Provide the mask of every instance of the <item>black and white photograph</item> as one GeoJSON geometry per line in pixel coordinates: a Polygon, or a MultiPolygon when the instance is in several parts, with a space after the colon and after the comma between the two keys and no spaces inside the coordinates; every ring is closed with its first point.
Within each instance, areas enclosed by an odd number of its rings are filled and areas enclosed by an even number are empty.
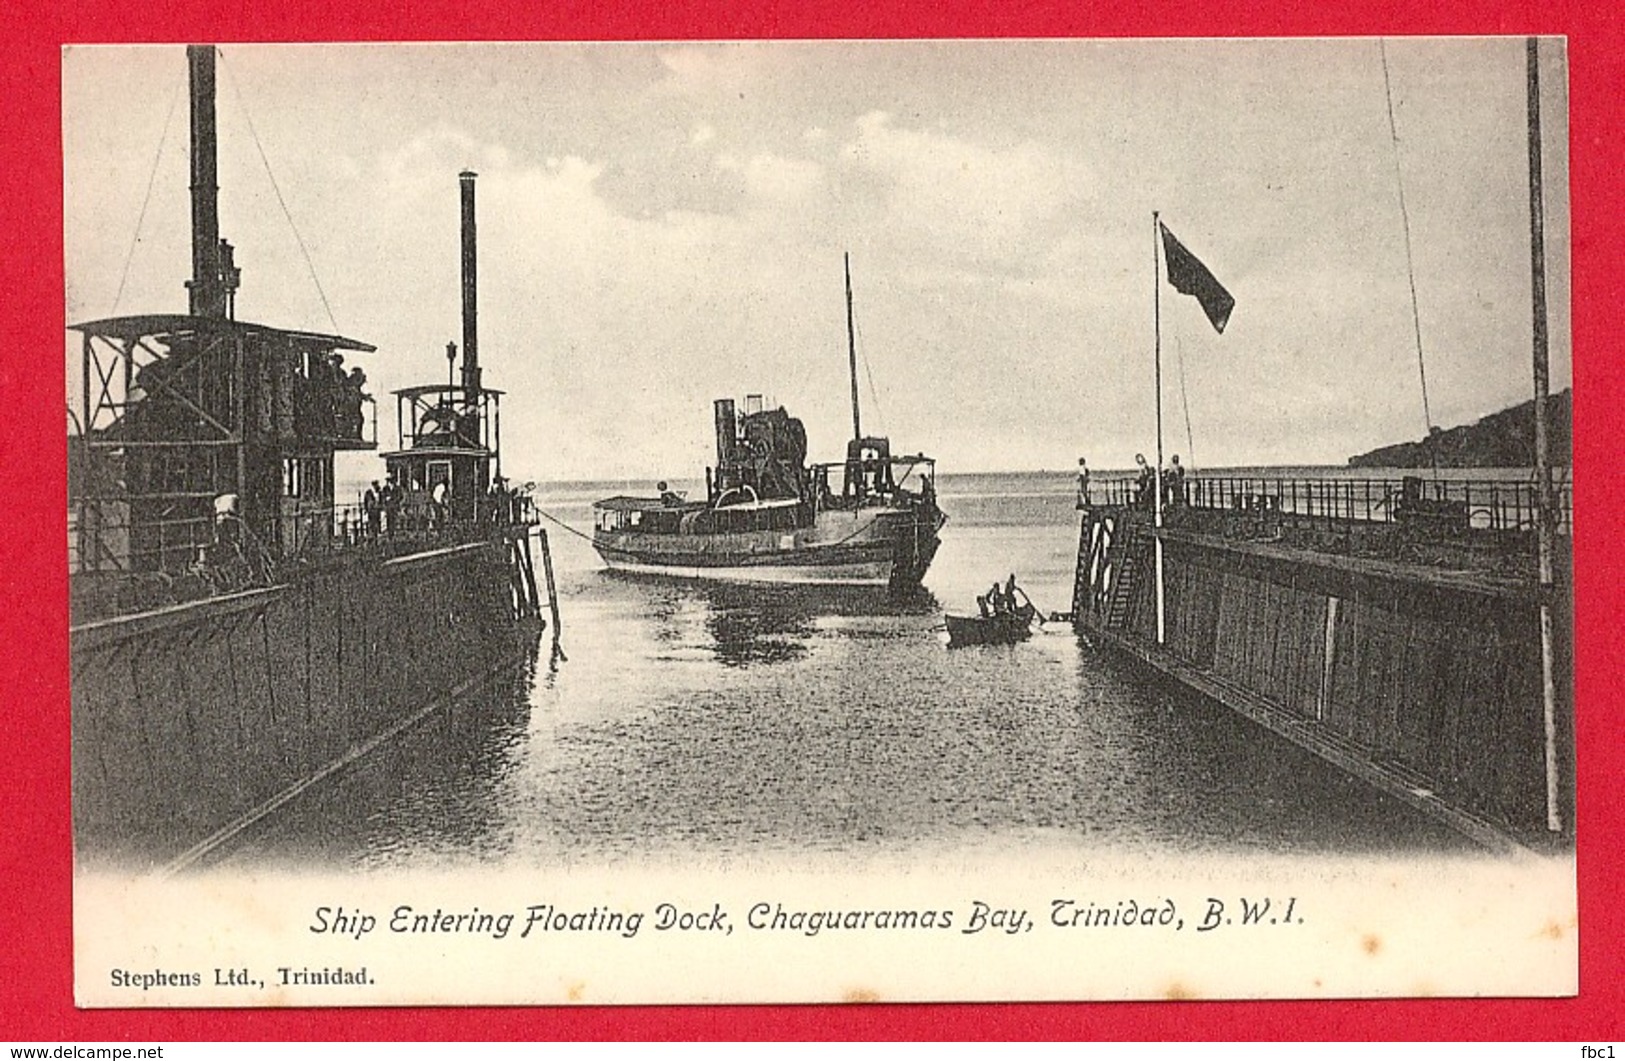
{"type": "Polygon", "coordinates": [[[92,1008],[1568,996],[1578,989],[1567,58],[1557,36],[1321,39],[69,45],[62,55],[75,999],[92,1008]]]}

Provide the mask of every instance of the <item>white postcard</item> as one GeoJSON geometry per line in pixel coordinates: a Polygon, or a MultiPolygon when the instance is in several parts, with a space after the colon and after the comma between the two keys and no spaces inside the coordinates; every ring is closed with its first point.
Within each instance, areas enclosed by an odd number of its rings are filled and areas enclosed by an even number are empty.
{"type": "Polygon", "coordinates": [[[62,52],[77,1001],[85,1008],[1568,996],[1577,992],[1567,94],[1564,41],[1552,38],[71,46],[62,52]]]}

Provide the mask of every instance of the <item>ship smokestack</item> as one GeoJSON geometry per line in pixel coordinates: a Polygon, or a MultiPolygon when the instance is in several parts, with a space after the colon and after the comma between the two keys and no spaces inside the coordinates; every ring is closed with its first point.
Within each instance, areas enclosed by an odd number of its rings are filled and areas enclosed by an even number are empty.
{"type": "Polygon", "coordinates": [[[468,169],[460,173],[461,197],[462,298],[463,350],[462,383],[466,396],[471,397],[479,392],[481,385],[481,373],[478,356],[477,335],[477,246],[475,192],[476,173],[468,169]]]}
{"type": "Polygon", "coordinates": [[[190,45],[187,49],[189,66],[191,131],[191,184],[193,275],[187,285],[189,292],[189,312],[194,316],[222,318],[227,315],[227,299],[222,273],[218,210],[217,139],[215,105],[215,48],[211,45],[190,45]]]}
{"type": "Polygon", "coordinates": [[[717,459],[717,472],[720,486],[725,470],[731,471],[734,465],[738,431],[734,402],[731,398],[717,399],[714,404],[717,459]]]}

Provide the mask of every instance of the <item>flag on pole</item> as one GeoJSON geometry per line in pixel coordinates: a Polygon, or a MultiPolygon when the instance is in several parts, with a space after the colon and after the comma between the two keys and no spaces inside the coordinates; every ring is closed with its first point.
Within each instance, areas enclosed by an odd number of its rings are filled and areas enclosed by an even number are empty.
{"type": "Polygon", "coordinates": [[[1196,297],[1217,333],[1223,333],[1236,301],[1200,260],[1187,250],[1166,226],[1158,222],[1164,246],[1168,282],[1180,293],[1196,297]]]}

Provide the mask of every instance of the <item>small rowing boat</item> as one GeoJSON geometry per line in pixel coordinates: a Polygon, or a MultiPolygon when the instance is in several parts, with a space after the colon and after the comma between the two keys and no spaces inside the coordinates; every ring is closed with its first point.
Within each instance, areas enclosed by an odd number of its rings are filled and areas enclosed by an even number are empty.
{"type": "Polygon", "coordinates": [[[963,616],[948,614],[944,616],[949,637],[949,648],[983,644],[1011,644],[1031,637],[1031,623],[1038,613],[1030,603],[1018,607],[1015,611],[983,616],[963,616]]]}

